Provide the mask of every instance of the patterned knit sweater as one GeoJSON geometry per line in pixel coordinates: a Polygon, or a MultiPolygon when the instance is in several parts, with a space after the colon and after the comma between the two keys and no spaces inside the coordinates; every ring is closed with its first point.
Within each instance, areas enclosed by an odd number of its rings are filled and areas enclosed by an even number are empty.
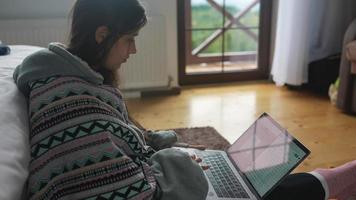
{"type": "MultiPolygon", "coordinates": [[[[58,45],[51,44],[48,49],[36,53],[26,58],[20,66],[14,71],[14,79],[18,87],[28,99],[29,107],[31,159],[29,166],[30,174],[28,184],[28,195],[30,200],[39,200],[58,199],[65,200],[88,199],[92,200],[121,199],[188,199],[192,200],[205,199],[208,189],[207,181],[200,167],[187,154],[174,149],[167,149],[156,152],[146,144],[142,131],[130,122],[122,96],[118,89],[103,84],[103,77],[92,70],[87,64],[58,45]]],[[[162,144],[168,144],[164,140],[162,144]]]]}
{"type": "Polygon", "coordinates": [[[71,77],[52,77],[32,82],[29,107],[31,131],[30,135],[31,155],[29,189],[31,199],[72,199],[76,198],[95,199],[114,199],[119,197],[124,198],[142,199],[152,196],[156,186],[154,177],[146,161],[154,153],[153,149],[145,145],[141,133],[128,123],[127,111],[123,103],[121,94],[111,87],[93,85],[79,78],[71,77]]]}

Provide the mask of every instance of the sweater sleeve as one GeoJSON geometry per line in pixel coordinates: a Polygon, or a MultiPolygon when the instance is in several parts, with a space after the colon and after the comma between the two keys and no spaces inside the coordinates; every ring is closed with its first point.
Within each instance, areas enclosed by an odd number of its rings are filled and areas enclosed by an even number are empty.
{"type": "Polygon", "coordinates": [[[200,166],[196,162],[192,160],[188,154],[182,151],[173,148],[169,148],[157,152],[150,158],[149,162],[151,166],[158,184],[156,195],[158,199],[165,200],[181,200],[185,199],[194,200],[205,200],[208,192],[208,184],[204,174],[200,166]]]}

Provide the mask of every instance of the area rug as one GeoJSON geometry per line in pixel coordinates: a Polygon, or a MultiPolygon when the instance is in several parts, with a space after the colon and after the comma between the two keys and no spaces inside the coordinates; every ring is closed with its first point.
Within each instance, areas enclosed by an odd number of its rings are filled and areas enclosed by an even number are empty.
{"type": "Polygon", "coordinates": [[[207,149],[224,150],[230,146],[230,143],[223,137],[212,127],[196,127],[194,128],[182,128],[172,129],[177,133],[178,137],[178,142],[196,145],[202,145],[206,146],[207,149]]]}

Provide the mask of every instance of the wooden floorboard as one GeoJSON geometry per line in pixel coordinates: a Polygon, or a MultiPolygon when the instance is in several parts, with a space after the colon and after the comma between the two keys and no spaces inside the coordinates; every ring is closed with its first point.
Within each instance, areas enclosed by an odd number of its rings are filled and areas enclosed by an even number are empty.
{"type": "Polygon", "coordinates": [[[277,87],[273,84],[265,82],[251,82],[249,83],[238,83],[219,85],[184,87],[181,94],[177,96],[155,97],[127,100],[127,104],[131,115],[146,127],[150,129],[168,129],[182,127],[213,126],[228,140],[232,142],[238,138],[254,121],[262,112],[267,112],[283,126],[310,149],[312,153],[306,161],[295,170],[295,172],[308,171],[318,167],[333,167],[348,161],[356,159],[356,117],[347,115],[341,112],[334,106],[329,101],[327,97],[322,97],[306,91],[290,90],[284,87],[277,87]]]}

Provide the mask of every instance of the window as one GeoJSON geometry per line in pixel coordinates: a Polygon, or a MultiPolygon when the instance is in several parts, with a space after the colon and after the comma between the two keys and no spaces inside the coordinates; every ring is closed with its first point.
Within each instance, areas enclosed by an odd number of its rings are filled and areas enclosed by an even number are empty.
{"type": "Polygon", "coordinates": [[[270,8],[271,4],[269,0],[178,0],[179,50],[180,84],[205,83],[227,81],[248,80],[266,78],[268,74],[268,62],[269,36],[270,8]]]}

